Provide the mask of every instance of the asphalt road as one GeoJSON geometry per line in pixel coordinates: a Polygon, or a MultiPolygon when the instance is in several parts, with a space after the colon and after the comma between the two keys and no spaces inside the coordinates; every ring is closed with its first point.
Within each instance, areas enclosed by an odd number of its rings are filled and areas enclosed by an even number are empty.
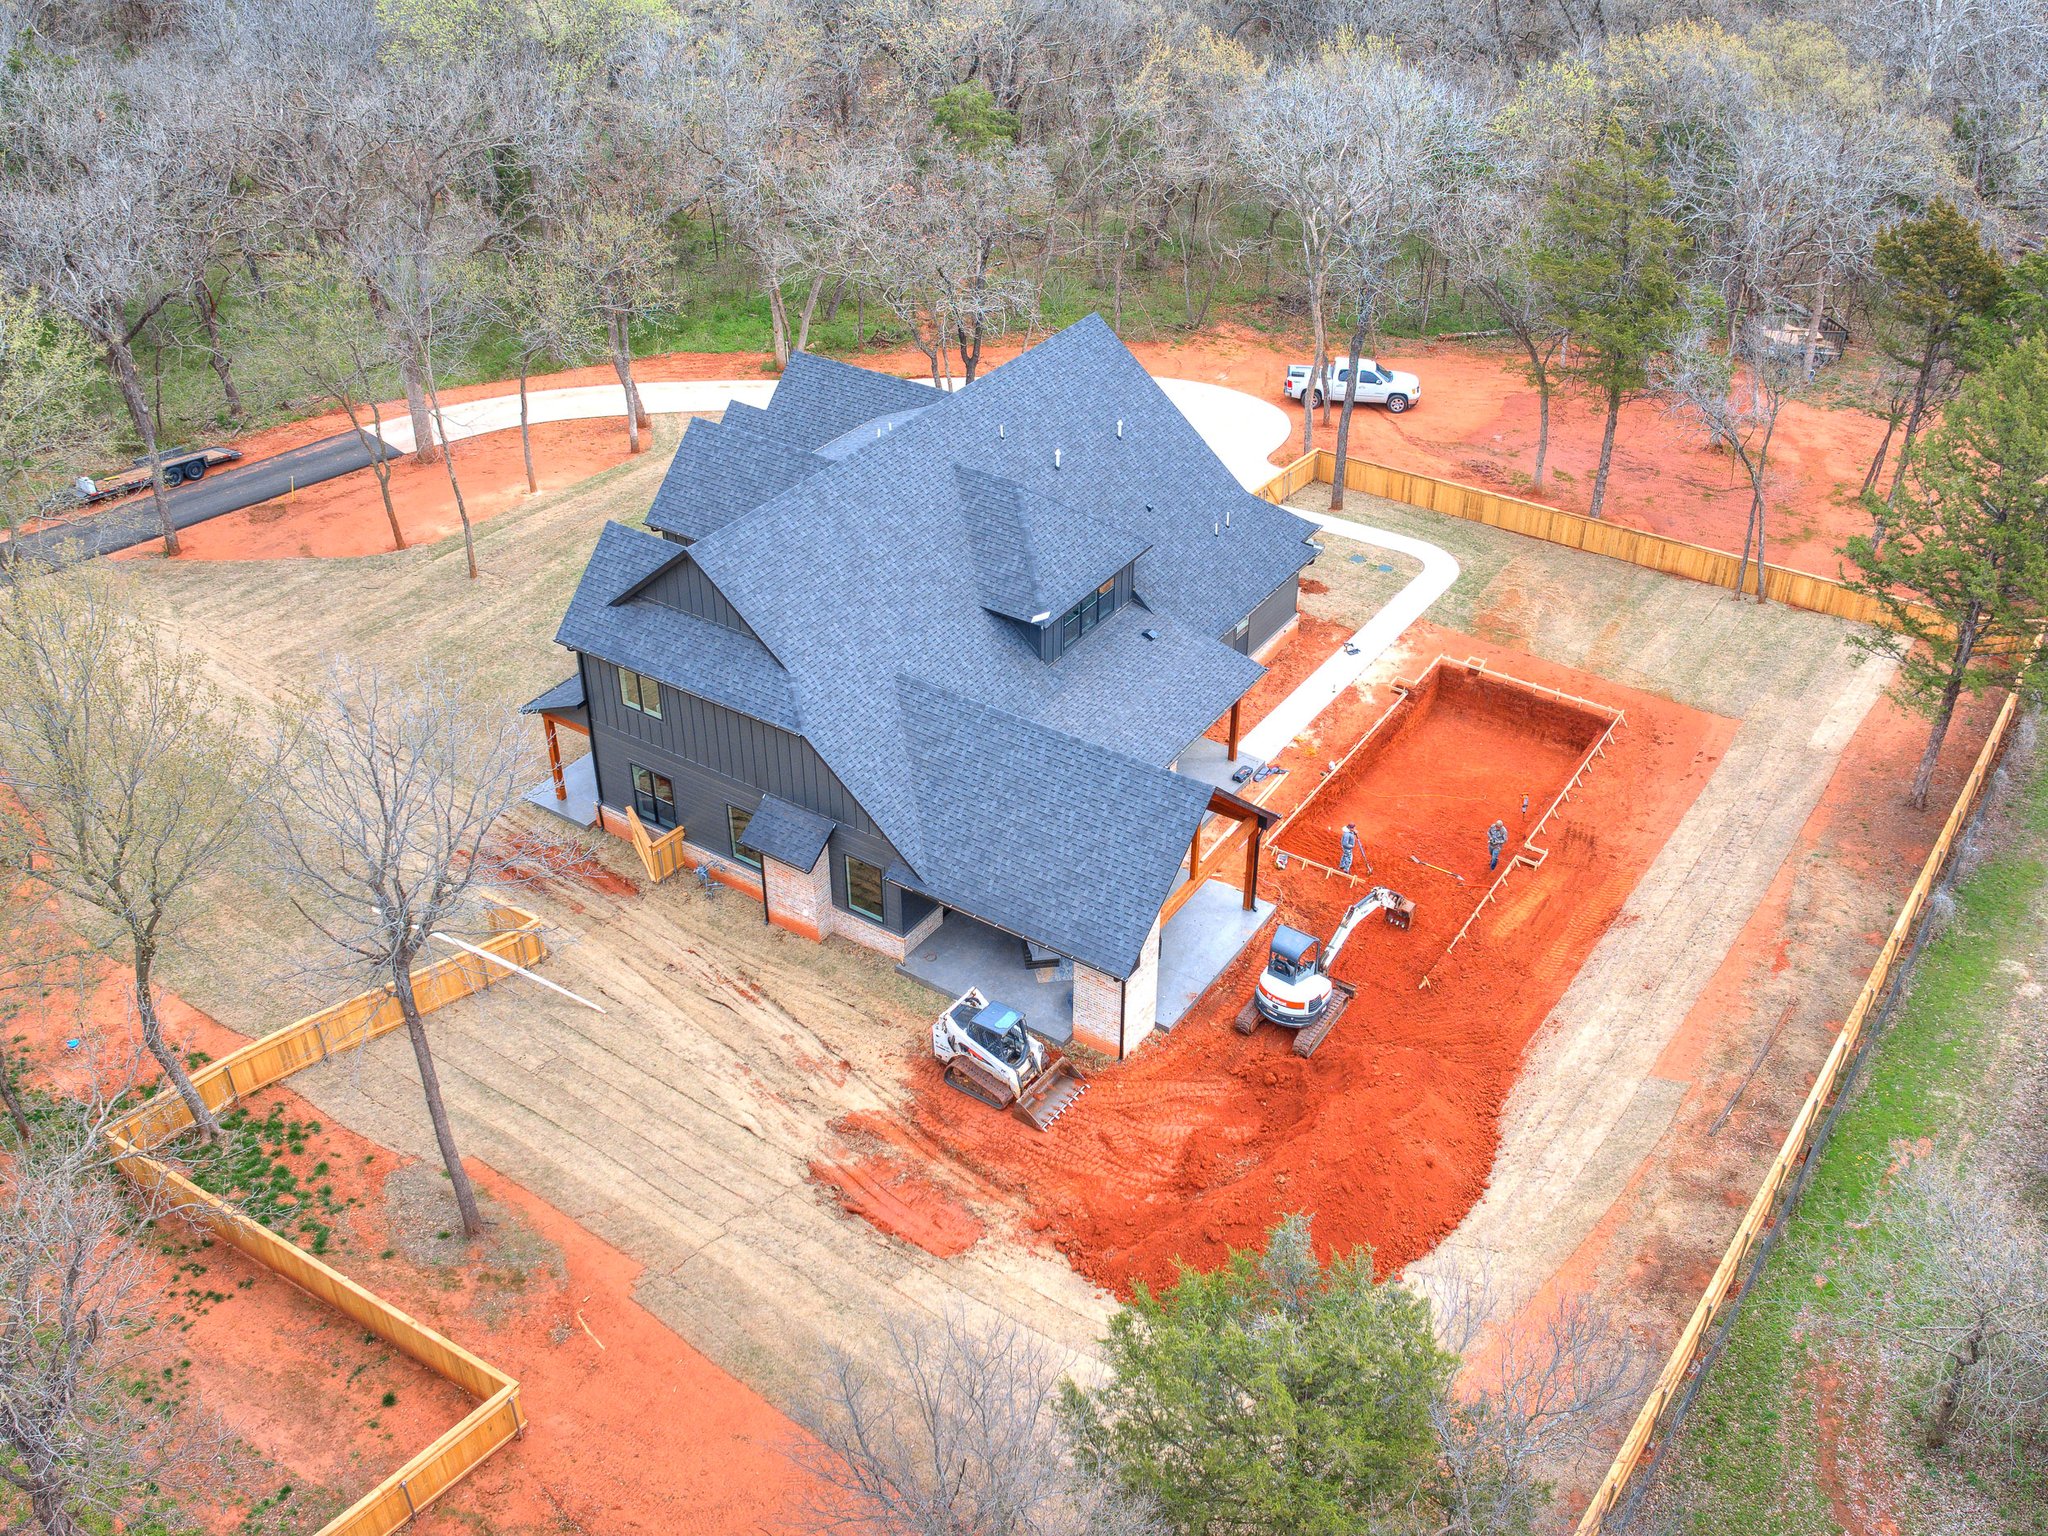
{"type": "MultiPolygon", "coordinates": [[[[359,437],[351,431],[253,463],[212,471],[202,481],[173,488],[166,493],[174,525],[181,529],[269,500],[295,488],[315,484],[368,467],[372,456],[359,437]]],[[[161,526],[151,494],[146,491],[86,512],[61,525],[22,536],[0,547],[9,556],[64,565],[160,539],[161,526]]],[[[386,447],[387,456],[398,457],[397,450],[386,447]]]]}

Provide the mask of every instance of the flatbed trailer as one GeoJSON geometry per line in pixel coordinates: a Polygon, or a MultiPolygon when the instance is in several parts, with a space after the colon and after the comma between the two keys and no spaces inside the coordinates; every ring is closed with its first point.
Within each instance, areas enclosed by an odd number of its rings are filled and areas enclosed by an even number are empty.
{"type": "MultiPolygon", "coordinates": [[[[158,454],[166,488],[198,480],[211,468],[239,461],[243,456],[239,450],[215,446],[206,448],[168,450],[158,454]]],[[[150,462],[146,457],[128,469],[102,479],[79,478],[74,484],[75,505],[88,506],[136,493],[148,487],[152,479],[150,462]]]]}

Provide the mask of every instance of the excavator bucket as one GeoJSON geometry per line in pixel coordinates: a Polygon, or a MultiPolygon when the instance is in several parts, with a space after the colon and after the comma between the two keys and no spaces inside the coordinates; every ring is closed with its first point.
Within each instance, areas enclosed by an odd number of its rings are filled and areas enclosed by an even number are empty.
{"type": "Polygon", "coordinates": [[[1078,1071],[1062,1057],[1055,1056],[1044,1070],[1024,1085],[1015,1103],[1015,1110],[1020,1117],[1041,1131],[1049,1129],[1055,1120],[1084,1093],[1088,1084],[1078,1071]]]}

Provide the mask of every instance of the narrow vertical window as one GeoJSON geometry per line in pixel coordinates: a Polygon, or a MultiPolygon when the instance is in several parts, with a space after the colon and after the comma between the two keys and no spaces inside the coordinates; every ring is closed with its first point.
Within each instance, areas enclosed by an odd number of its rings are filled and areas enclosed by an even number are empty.
{"type": "Polygon", "coordinates": [[[847,854],[844,860],[848,906],[853,912],[876,922],[884,921],[883,886],[883,871],[870,863],[847,854]]]}

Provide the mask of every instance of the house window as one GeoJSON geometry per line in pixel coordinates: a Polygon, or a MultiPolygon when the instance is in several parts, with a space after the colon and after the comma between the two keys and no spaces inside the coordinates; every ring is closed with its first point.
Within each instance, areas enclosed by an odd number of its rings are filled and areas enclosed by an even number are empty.
{"type": "Polygon", "coordinates": [[[659,684],[655,679],[622,667],[618,671],[621,699],[626,707],[657,719],[663,718],[659,684]]]}
{"type": "Polygon", "coordinates": [[[1119,605],[1118,579],[1112,577],[1067,611],[1058,622],[1058,651],[1063,652],[1113,614],[1119,605]]]}
{"type": "Polygon", "coordinates": [[[637,765],[629,764],[633,788],[634,807],[642,821],[663,828],[673,827],[676,823],[676,810],[672,784],[669,778],[637,765]]]}
{"type": "Polygon", "coordinates": [[[734,806],[727,806],[727,812],[731,853],[736,860],[758,870],[762,862],[757,854],[741,845],[751,821],[751,812],[734,806]]]}
{"type": "Polygon", "coordinates": [[[883,888],[883,872],[879,867],[847,854],[844,859],[848,907],[856,913],[876,922],[884,921],[883,888]]]}

